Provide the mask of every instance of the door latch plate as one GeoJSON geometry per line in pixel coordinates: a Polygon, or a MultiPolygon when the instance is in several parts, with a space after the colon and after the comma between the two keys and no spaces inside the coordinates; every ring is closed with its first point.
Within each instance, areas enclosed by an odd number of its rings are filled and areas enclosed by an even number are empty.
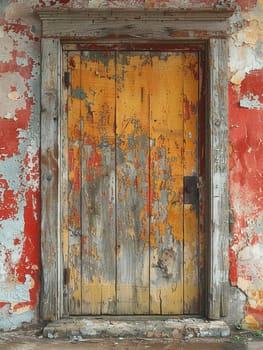
{"type": "Polygon", "coordinates": [[[196,205],[198,200],[197,178],[197,177],[198,176],[184,176],[184,204],[189,204],[196,205]]]}

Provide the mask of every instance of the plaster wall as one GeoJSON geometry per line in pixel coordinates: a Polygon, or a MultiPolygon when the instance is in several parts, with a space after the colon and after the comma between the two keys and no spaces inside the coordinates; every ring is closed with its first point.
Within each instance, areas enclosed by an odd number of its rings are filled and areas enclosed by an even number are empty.
{"type": "Polygon", "coordinates": [[[229,244],[230,280],[233,310],[231,314],[231,322],[242,322],[250,327],[256,328],[263,327],[263,161],[263,0],[238,0],[234,2],[225,0],[79,0],[0,0],[0,202],[0,329],[13,329],[19,327],[25,322],[38,322],[38,300],[40,285],[40,174],[39,160],[40,128],[40,22],[33,10],[41,8],[69,7],[74,8],[131,7],[135,8],[202,7],[212,6],[224,3],[232,3],[237,5],[236,11],[231,20],[231,33],[229,39],[229,64],[227,68],[229,73],[229,127],[230,181],[229,185],[230,195],[231,223],[229,244]]]}

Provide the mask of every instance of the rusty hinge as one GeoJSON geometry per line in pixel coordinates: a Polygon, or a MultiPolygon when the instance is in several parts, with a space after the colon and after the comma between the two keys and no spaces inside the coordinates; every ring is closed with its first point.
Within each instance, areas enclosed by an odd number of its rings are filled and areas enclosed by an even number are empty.
{"type": "Polygon", "coordinates": [[[70,84],[70,73],[68,72],[64,72],[64,83],[66,88],[69,88],[70,84]]]}
{"type": "Polygon", "coordinates": [[[64,285],[67,285],[69,283],[70,277],[70,269],[68,268],[64,268],[63,275],[63,281],[64,285]]]}

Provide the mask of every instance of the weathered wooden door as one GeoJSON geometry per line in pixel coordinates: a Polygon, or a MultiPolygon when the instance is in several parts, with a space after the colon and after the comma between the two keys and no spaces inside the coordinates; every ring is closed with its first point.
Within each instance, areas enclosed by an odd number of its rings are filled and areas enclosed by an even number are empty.
{"type": "Polygon", "coordinates": [[[197,179],[200,173],[200,160],[198,155],[200,148],[199,131],[199,55],[197,51],[171,51],[167,52],[159,51],[90,51],[84,52],[68,51],[66,58],[66,80],[71,77],[67,92],[67,120],[63,126],[63,162],[68,171],[63,174],[64,211],[63,218],[63,250],[65,267],[68,274],[67,286],[69,314],[145,314],[200,314],[203,284],[203,235],[200,229],[200,217],[197,179]]]}

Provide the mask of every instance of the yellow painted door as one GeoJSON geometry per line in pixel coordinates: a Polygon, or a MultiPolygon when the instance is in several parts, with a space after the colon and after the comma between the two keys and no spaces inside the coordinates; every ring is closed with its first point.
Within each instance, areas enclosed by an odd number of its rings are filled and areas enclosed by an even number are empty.
{"type": "Polygon", "coordinates": [[[67,300],[70,314],[89,314],[93,315],[114,314],[161,314],[200,314],[202,310],[201,302],[203,285],[202,279],[204,259],[203,254],[203,237],[197,191],[197,181],[200,171],[198,152],[200,148],[199,131],[199,52],[181,51],[98,51],[78,52],[68,52],[66,66],[70,79],[67,95],[67,122],[64,128],[64,161],[68,169],[65,189],[66,199],[63,227],[63,246],[64,264],[69,274],[67,285],[67,300]]]}

